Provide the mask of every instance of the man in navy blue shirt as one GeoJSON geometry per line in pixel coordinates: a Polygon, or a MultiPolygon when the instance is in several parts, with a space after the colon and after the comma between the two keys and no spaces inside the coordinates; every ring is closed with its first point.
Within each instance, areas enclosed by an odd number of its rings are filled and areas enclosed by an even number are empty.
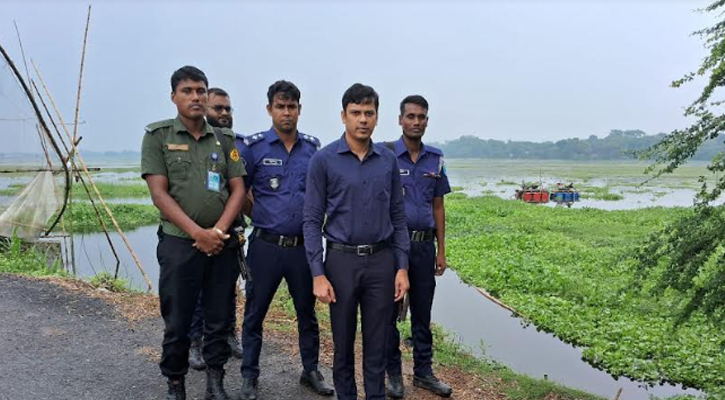
{"type": "Polygon", "coordinates": [[[371,137],[377,123],[378,95],[371,87],[355,83],[343,94],[341,117],[346,129],[344,135],[312,156],[308,173],[304,209],[304,233],[307,256],[314,279],[314,295],[322,301],[329,304],[334,346],[333,379],[339,400],[357,400],[354,353],[358,305],[361,310],[363,345],[363,364],[366,400],[385,400],[385,354],[389,321],[394,311],[394,302],[403,298],[408,288],[407,274],[409,243],[399,170],[394,154],[382,145],[373,143],[371,137]],[[326,259],[323,265],[323,221],[324,235],[327,240],[326,259]]]}
{"type": "MultiPolygon", "coordinates": [[[[400,105],[399,123],[403,133],[400,139],[394,143],[394,149],[404,190],[405,207],[411,244],[409,262],[411,328],[414,347],[414,385],[444,397],[449,397],[453,390],[434,376],[432,368],[432,334],[430,328],[431,310],[436,284],[435,277],[443,274],[447,265],[445,253],[445,213],[443,196],[451,192],[443,161],[443,154],[439,149],[422,144],[428,121],[428,102],[422,96],[414,95],[405,98],[400,105]],[[434,241],[438,244],[437,253],[434,241]]],[[[400,337],[394,314],[390,320],[388,343],[388,360],[387,364],[388,382],[387,392],[390,397],[403,398],[404,392],[401,364],[400,337]]]]}
{"type": "Polygon", "coordinates": [[[267,109],[274,126],[267,131],[244,138],[238,136],[237,143],[248,173],[246,183],[251,188],[253,201],[250,214],[254,228],[251,235],[247,259],[251,272],[252,279],[245,284],[246,300],[242,333],[243,354],[241,367],[242,381],[240,396],[242,400],[257,400],[257,385],[260,372],[259,360],[262,344],[263,323],[270,304],[283,278],[286,280],[297,314],[300,353],[304,370],[299,381],[321,395],[332,396],[335,392],[318,370],[319,340],[319,329],[314,307],[313,286],[305,253],[302,222],[306,175],[310,160],[321,144],[315,137],[297,131],[297,124],[301,110],[299,89],[291,82],[278,81],[269,87],[267,109]]]}

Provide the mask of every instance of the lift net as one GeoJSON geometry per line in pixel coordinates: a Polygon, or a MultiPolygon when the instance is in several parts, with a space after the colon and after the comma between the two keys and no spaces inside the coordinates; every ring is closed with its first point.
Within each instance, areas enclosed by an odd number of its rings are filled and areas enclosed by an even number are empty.
{"type": "Polygon", "coordinates": [[[0,236],[10,237],[14,234],[22,238],[35,238],[40,236],[46,228],[46,224],[60,206],[62,199],[58,199],[54,177],[51,171],[44,171],[37,174],[0,216],[0,236]]]}

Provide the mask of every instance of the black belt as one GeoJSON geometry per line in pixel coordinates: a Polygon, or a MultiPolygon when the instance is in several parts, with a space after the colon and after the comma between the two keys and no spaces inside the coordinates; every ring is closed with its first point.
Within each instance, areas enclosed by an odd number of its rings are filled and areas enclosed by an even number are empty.
{"type": "Polygon", "coordinates": [[[374,254],[388,247],[388,244],[385,242],[380,242],[375,244],[365,245],[348,245],[327,241],[327,248],[333,250],[339,251],[347,253],[353,253],[359,256],[363,256],[370,255],[374,254]]]}
{"type": "Polygon", "coordinates": [[[254,233],[254,237],[259,238],[270,243],[272,243],[282,247],[295,247],[304,245],[304,236],[286,236],[274,234],[270,232],[265,231],[261,229],[255,229],[254,233]]]}
{"type": "Polygon", "coordinates": [[[409,230],[410,238],[410,242],[427,242],[432,241],[436,236],[436,230],[432,228],[427,230],[419,231],[409,230]]]}

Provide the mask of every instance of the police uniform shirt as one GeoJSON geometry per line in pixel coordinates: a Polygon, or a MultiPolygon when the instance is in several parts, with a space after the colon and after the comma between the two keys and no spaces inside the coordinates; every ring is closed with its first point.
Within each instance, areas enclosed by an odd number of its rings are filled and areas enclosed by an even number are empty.
{"type": "Polygon", "coordinates": [[[330,241],[350,245],[364,245],[388,241],[393,248],[396,260],[396,269],[407,269],[410,243],[406,223],[402,189],[397,161],[392,151],[379,144],[371,143],[368,153],[362,161],[351,151],[343,134],[342,138],[324,147],[312,157],[308,173],[304,212],[304,231],[306,251],[313,276],[324,275],[322,259],[322,233],[323,217],[327,216],[324,225],[324,236],[330,241]]]}
{"type": "MultiPolygon", "coordinates": [[[[186,215],[201,227],[206,229],[214,226],[222,215],[229,196],[227,185],[227,179],[246,176],[246,173],[237,149],[233,145],[233,133],[229,130],[222,130],[224,136],[229,137],[230,154],[224,154],[221,144],[217,140],[212,126],[205,122],[204,134],[196,141],[178,117],[177,118],[156,122],[147,126],[142,146],[141,172],[143,178],[147,175],[162,175],[168,178],[168,192],[182,209],[186,215]],[[208,181],[216,176],[220,179],[217,185],[208,181]]],[[[186,232],[161,216],[163,233],[184,238],[190,238],[186,232]]]]}
{"type": "Polygon", "coordinates": [[[271,130],[246,137],[237,136],[237,144],[248,174],[244,181],[253,190],[254,202],[251,219],[254,226],[284,236],[302,236],[302,213],[304,201],[306,176],[310,159],[320,146],[319,140],[313,136],[298,132],[297,139],[289,153],[275,131],[272,127],[271,130]]]}
{"type": "Polygon", "coordinates": [[[394,149],[398,162],[400,175],[403,187],[406,214],[408,229],[419,231],[435,228],[432,205],[434,198],[441,197],[451,192],[447,175],[445,170],[442,151],[434,147],[421,144],[420,152],[416,163],[413,163],[402,137],[395,144],[394,149]]]}

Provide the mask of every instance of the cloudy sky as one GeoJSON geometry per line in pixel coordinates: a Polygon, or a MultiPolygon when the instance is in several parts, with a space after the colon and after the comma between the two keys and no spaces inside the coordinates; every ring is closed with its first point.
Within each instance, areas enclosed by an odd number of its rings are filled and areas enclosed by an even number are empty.
{"type": "MultiPolygon", "coordinates": [[[[571,137],[604,136],[612,129],[640,129],[653,134],[685,126],[681,110],[698,94],[698,84],[679,89],[669,88],[669,82],[696,68],[705,53],[700,39],[689,34],[714,22],[711,16],[694,11],[709,3],[701,0],[549,0],[350,2],[323,1],[211,2],[134,0],[93,2],[81,114],[82,150],[138,150],[146,123],[175,116],[175,109],[169,98],[171,72],[187,63],[205,70],[211,84],[229,90],[235,110],[235,131],[247,134],[266,129],[271,125],[265,110],[267,87],[277,79],[289,79],[301,87],[303,110],[299,130],[318,136],[325,144],[343,133],[339,115],[343,91],[355,81],[373,86],[381,96],[380,121],[374,137],[381,140],[398,136],[397,105],[405,95],[417,93],[425,95],[431,104],[428,140],[449,141],[465,134],[485,138],[542,141],[571,137]]],[[[44,2],[0,0],[0,42],[18,62],[22,60],[13,21],[17,22],[28,58],[35,60],[67,120],[72,120],[87,2],[63,1],[44,2]]],[[[6,120],[21,117],[20,108],[7,104],[15,100],[6,65],[0,65],[0,121],[0,152],[21,151],[33,146],[32,124],[6,120]]]]}

